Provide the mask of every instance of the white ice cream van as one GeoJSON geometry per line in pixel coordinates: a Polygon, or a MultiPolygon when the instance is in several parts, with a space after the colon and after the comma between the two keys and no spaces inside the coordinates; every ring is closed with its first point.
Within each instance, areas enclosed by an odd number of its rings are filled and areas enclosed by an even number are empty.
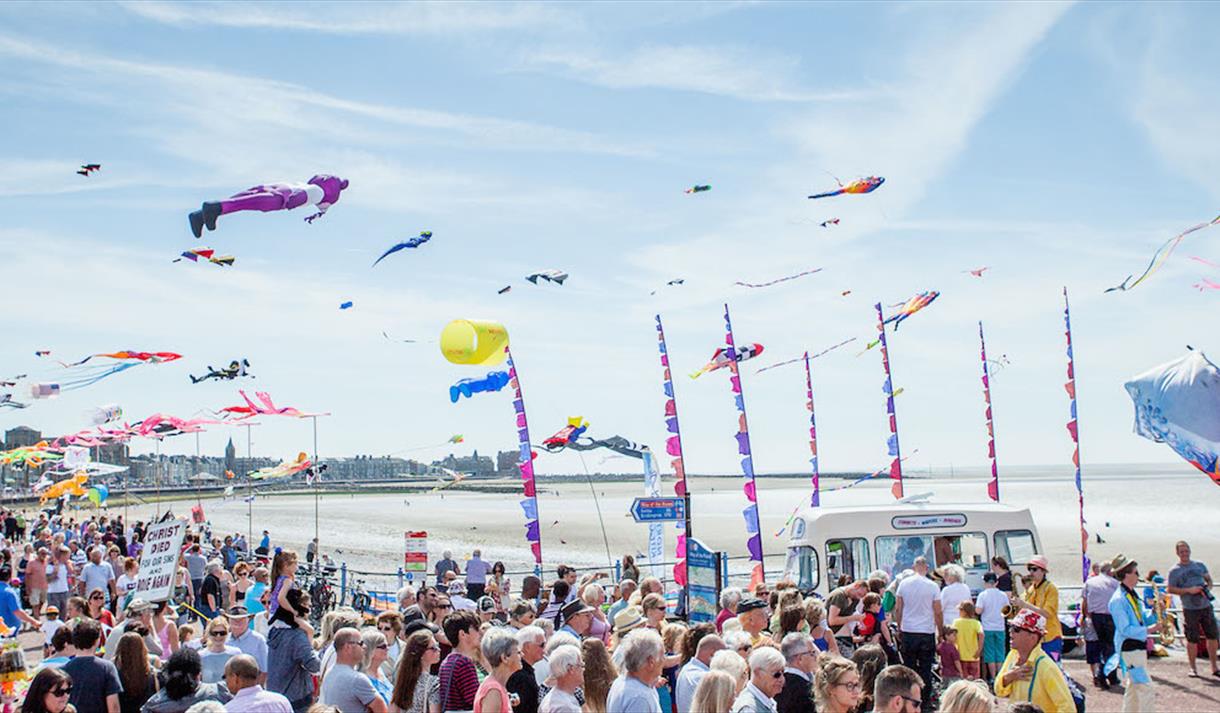
{"type": "Polygon", "coordinates": [[[883,505],[806,508],[789,525],[789,542],[785,573],[803,590],[825,594],[836,586],[841,574],[853,579],[865,579],[871,571],[882,570],[893,576],[910,567],[917,556],[923,556],[936,567],[952,563],[961,565],[967,572],[967,584],[977,591],[993,556],[1003,556],[1015,572],[1021,572],[1030,557],[1042,551],[1037,529],[1028,509],[995,503],[956,504],[924,501],[912,502],[905,501],[883,505]]]}

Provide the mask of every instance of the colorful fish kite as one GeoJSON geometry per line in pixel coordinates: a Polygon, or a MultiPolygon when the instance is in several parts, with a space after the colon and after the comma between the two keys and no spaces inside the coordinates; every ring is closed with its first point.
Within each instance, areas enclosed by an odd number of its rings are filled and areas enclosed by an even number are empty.
{"type": "Polygon", "coordinates": [[[189,374],[192,384],[197,384],[210,379],[223,380],[231,381],[243,377],[250,376],[247,370],[250,365],[247,359],[238,360],[233,360],[227,368],[217,369],[209,365],[207,373],[199,378],[189,374]]]}
{"type": "Polygon", "coordinates": [[[816,194],[808,196],[809,199],[817,199],[836,196],[844,194],[863,194],[870,193],[875,190],[883,184],[885,180],[883,177],[871,176],[853,181],[845,186],[836,179],[839,186],[838,190],[816,194]]]}
{"type": "Polygon", "coordinates": [[[940,293],[937,291],[930,291],[921,293],[898,305],[892,305],[898,307],[898,311],[884,320],[884,324],[888,324],[893,323],[895,332],[897,330],[901,322],[929,305],[939,297],[940,293]]]}
{"type": "Polygon", "coordinates": [[[569,417],[567,426],[562,429],[543,441],[542,446],[548,450],[558,449],[559,450],[568,445],[575,442],[577,438],[583,435],[588,428],[589,424],[581,416],[569,417]]]}
{"type": "Polygon", "coordinates": [[[974,269],[966,270],[962,271],[973,276],[981,278],[986,271],[990,269],[989,265],[974,269]]]}
{"type": "Polygon", "coordinates": [[[74,495],[78,497],[86,497],[87,493],[84,487],[89,477],[87,473],[79,472],[67,479],[54,483],[39,494],[41,503],[57,499],[65,495],[74,495]]]}
{"type": "Polygon", "coordinates": [[[80,169],[76,171],[77,174],[88,177],[92,173],[101,169],[101,164],[85,164],[80,166],[80,169]]]}
{"type": "Polygon", "coordinates": [[[355,305],[353,301],[345,301],[340,304],[339,307],[342,310],[346,310],[351,308],[355,305]]]}
{"type": "Polygon", "coordinates": [[[449,392],[452,403],[457,403],[461,397],[471,398],[473,393],[492,392],[497,392],[503,389],[509,382],[509,373],[504,371],[494,371],[489,373],[484,377],[476,379],[466,378],[460,380],[450,387],[449,392]]]}
{"type": "Polygon", "coordinates": [[[731,359],[724,347],[717,349],[707,364],[690,374],[690,378],[695,379],[702,375],[728,366],[735,361],[740,362],[753,358],[763,353],[764,347],[760,344],[744,344],[736,347],[736,359],[731,359]]]}
{"type": "Polygon", "coordinates": [[[418,247],[429,241],[434,234],[430,231],[423,231],[417,236],[396,244],[388,249],[373,263],[372,267],[374,267],[385,258],[390,255],[405,249],[418,247]]]}
{"type": "Polygon", "coordinates": [[[248,473],[248,477],[253,480],[275,479],[289,477],[309,469],[313,465],[305,452],[300,452],[295,460],[286,460],[275,466],[265,467],[248,473]]]}
{"type": "Polygon", "coordinates": [[[603,439],[596,439],[584,436],[562,443],[550,439],[542,445],[549,453],[556,453],[565,449],[569,449],[577,451],[588,451],[600,448],[606,449],[615,453],[615,457],[629,457],[642,460],[646,447],[618,435],[603,439]]]}
{"type": "Polygon", "coordinates": [[[215,251],[211,248],[202,248],[190,249],[181,253],[180,257],[173,260],[172,262],[180,262],[185,259],[195,262],[203,259],[213,264],[224,266],[232,266],[235,262],[235,257],[230,255],[220,256],[215,256],[215,251]]]}
{"type": "Polygon", "coordinates": [[[1135,406],[1135,433],[1154,442],[1164,443],[1220,486],[1220,369],[1200,352],[1191,350],[1186,355],[1142,373],[1124,384],[1135,406]]]}
{"type": "Polygon", "coordinates": [[[463,434],[455,434],[449,438],[448,443],[454,444],[458,444],[463,443],[465,439],[463,434]]]}
{"type": "Polygon", "coordinates": [[[59,362],[65,367],[74,367],[83,365],[95,358],[105,358],[128,362],[155,363],[165,363],[181,359],[183,355],[170,352],[140,352],[124,350],[110,353],[101,353],[89,355],[78,362],[68,363],[59,362]]]}
{"type": "Polygon", "coordinates": [[[30,446],[18,447],[0,452],[0,465],[11,465],[16,467],[27,466],[40,467],[44,462],[60,460],[62,455],[51,451],[51,444],[44,440],[30,446]]]}
{"type": "Polygon", "coordinates": [[[563,285],[565,280],[569,277],[569,273],[556,269],[547,269],[527,275],[525,279],[536,285],[539,279],[541,279],[563,285]]]}
{"type": "Polygon", "coordinates": [[[839,218],[833,218],[827,220],[820,223],[820,227],[824,228],[828,228],[832,225],[837,225],[841,222],[839,218]]]}
{"type": "Polygon", "coordinates": [[[1156,252],[1142,274],[1132,282],[1133,275],[1129,275],[1122,283],[1114,287],[1107,289],[1103,292],[1126,291],[1135,287],[1160,268],[1172,254],[1176,248],[1189,234],[1220,224],[1220,215],[1208,222],[1198,224],[1187,229],[1166,241],[1156,252]]]}
{"type": "Polygon", "coordinates": [[[738,281],[733,284],[750,288],[761,288],[770,286],[784,282],[793,280],[820,272],[824,268],[817,268],[810,270],[804,271],[796,274],[762,283],[749,283],[738,281]]]}
{"type": "Polygon", "coordinates": [[[188,214],[190,229],[196,238],[202,237],[203,229],[214,230],[219,216],[242,211],[255,211],[266,212],[295,209],[304,205],[316,206],[318,212],[306,217],[305,222],[310,223],[320,217],[339,200],[341,192],[348,187],[348,181],[331,175],[315,175],[304,184],[275,183],[255,186],[221,201],[203,202],[201,209],[188,214]]]}
{"type": "MultiPolygon", "coordinates": [[[[823,356],[845,345],[856,341],[857,337],[852,337],[809,356],[810,360],[823,356]]],[[[757,370],[756,373],[761,373],[775,368],[797,363],[802,363],[805,359],[804,355],[796,358],[780,362],[763,367],[757,370]]]]}
{"type": "Polygon", "coordinates": [[[710,185],[695,184],[697,185],[692,186],[684,191],[687,194],[695,194],[710,191],[713,187],[710,185]]]}
{"type": "Polygon", "coordinates": [[[254,392],[259,404],[252,401],[243,390],[239,390],[239,393],[246,402],[246,406],[234,406],[221,409],[219,413],[240,417],[236,420],[242,420],[259,415],[275,415],[299,418],[328,415],[324,413],[307,413],[293,407],[285,407],[281,408],[276,406],[267,392],[254,392]]]}

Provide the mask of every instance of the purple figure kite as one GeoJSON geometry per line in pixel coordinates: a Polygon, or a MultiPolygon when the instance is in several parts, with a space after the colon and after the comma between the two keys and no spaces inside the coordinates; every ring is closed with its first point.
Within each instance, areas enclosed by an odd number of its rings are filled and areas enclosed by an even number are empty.
{"type": "Polygon", "coordinates": [[[196,238],[201,238],[204,226],[209,230],[215,230],[217,218],[221,215],[242,211],[255,210],[265,212],[294,209],[303,205],[317,205],[318,212],[305,218],[306,222],[311,223],[339,200],[341,191],[348,187],[348,181],[331,175],[315,175],[305,184],[291,184],[279,183],[255,186],[221,201],[203,202],[201,209],[188,214],[191,230],[196,238]]]}

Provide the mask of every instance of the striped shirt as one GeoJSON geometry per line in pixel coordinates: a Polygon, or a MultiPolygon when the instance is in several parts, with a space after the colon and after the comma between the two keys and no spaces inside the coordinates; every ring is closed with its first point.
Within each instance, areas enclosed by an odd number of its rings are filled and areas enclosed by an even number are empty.
{"type": "Polygon", "coordinates": [[[479,682],[475,665],[471,659],[453,650],[441,664],[439,671],[439,688],[443,711],[468,711],[473,710],[475,697],[479,688],[479,682]]]}

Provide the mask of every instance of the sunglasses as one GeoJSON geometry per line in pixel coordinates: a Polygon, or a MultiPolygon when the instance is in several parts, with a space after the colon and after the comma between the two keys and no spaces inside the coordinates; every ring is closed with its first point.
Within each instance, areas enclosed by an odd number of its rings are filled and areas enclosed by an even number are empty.
{"type": "Polygon", "coordinates": [[[104,596],[102,595],[92,595],[91,597],[90,595],[90,600],[104,600],[104,596]]]}
{"type": "Polygon", "coordinates": [[[452,609],[452,606],[448,604],[441,604],[434,607],[435,609],[444,610],[452,609]]]}
{"type": "Polygon", "coordinates": [[[210,636],[226,636],[230,633],[226,630],[215,630],[210,632],[210,636]]]}
{"type": "Polygon", "coordinates": [[[57,688],[51,691],[52,695],[57,697],[66,696],[70,695],[72,688],[69,684],[69,686],[57,688]]]}
{"type": "Polygon", "coordinates": [[[783,670],[779,670],[772,673],[771,676],[776,679],[779,679],[784,677],[784,672],[783,670]]]}
{"type": "Polygon", "coordinates": [[[1027,571],[1031,573],[1037,571],[1043,571],[1042,568],[1041,568],[1037,566],[1031,565],[1027,567],[1027,571]]]}
{"type": "Polygon", "coordinates": [[[378,627],[379,631],[384,632],[388,632],[393,631],[393,627],[391,626],[381,626],[383,627],[378,627]]]}
{"type": "Polygon", "coordinates": [[[389,647],[388,644],[381,644],[376,647],[379,650],[388,650],[389,647]]]}

